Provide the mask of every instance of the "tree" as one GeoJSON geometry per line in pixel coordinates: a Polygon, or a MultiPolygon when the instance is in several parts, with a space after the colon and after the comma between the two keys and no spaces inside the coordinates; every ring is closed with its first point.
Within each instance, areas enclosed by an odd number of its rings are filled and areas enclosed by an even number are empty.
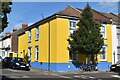
{"type": "Polygon", "coordinates": [[[0,34],[3,30],[4,32],[4,30],[7,26],[8,22],[7,15],[8,14],[11,12],[11,8],[10,5],[12,5],[12,2],[1,2],[0,0],[0,19],[1,17],[0,22],[0,34]]]}
{"type": "Polygon", "coordinates": [[[93,63],[94,61],[94,54],[96,54],[101,53],[101,49],[104,44],[103,37],[102,39],[102,34],[100,32],[100,28],[101,26],[99,22],[93,19],[93,15],[91,11],[91,7],[89,5],[88,3],[87,5],[81,14],[81,17],[78,23],[77,22],[78,29],[71,34],[69,39],[68,40],[68,41],[70,45],[69,50],[73,52],[73,54],[80,54],[78,53],[85,54],[87,58],[88,55],[91,55],[91,59],[93,63]]]}

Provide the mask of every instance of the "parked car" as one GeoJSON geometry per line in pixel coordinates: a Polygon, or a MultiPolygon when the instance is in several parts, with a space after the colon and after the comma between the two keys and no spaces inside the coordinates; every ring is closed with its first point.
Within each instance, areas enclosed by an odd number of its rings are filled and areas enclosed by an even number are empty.
{"type": "Polygon", "coordinates": [[[5,68],[10,68],[10,64],[12,59],[12,57],[5,57],[2,61],[2,67],[5,68]]]}
{"type": "Polygon", "coordinates": [[[113,63],[110,67],[110,71],[115,71],[120,72],[120,60],[118,61],[114,64],[113,63]]]}
{"type": "Polygon", "coordinates": [[[12,69],[24,69],[29,71],[30,70],[29,65],[25,59],[23,58],[18,58],[16,57],[11,60],[11,64],[10,65],[12,69]]]}

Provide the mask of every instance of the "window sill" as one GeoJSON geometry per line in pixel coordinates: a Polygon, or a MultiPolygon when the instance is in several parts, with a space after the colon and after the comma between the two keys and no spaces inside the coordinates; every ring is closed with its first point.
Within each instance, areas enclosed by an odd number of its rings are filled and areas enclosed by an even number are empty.
{"type": "Polygon", "coordinates": [[[106,62],[108,60],[104,59],[101,59],[100,62],[106,62]]]}
{"type": "Polygon", "coordinates": [[[102,38],[105,40],[107,40],[107,38],[102,38]]]}
{"type": "Polygon", "coordinates": [[[28,43],[31,43],[31,41],[28,41],[28,43]]]}
{"type": "Polygon", "coordinates": [[[38,62],[38,60],[35,60],[35,62],[38,62]]]}
{"type": "Polygon", "coordinates": [[[69,60],[69,62],[77,62],[77,60],[69,60]]]}
{"type": "Polygon", "coordinates": [[[34,40],[36,41],[40,40],[38,39],[34,40]]]}

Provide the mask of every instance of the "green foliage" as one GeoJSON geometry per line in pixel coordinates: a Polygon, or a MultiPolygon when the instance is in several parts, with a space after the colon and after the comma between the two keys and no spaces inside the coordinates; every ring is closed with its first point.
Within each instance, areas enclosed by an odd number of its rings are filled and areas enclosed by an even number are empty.
{"type": "Polygon", "coordinates": [[[73,52],[74,53],[91,54],[89,55],[93,54],[95,54],[102,53],[100,51],[102,47],[104,44],[103,37],[102,39],[102,34],[100,32],[100,27],[101,27],[100,23],[96,21],[93,19],[93,15],[91,11],[91,7],[87,4],[87,5],[84,10],[81,14],[81,19],[79,21],[77,25],[78,27],[79,28],[75,31],[73,33],[70,37],[70,39],[68,39],[68,41],[70,45],[69,50],[73,52]]]}
{"type": "Polygon", "coordinates": [[[0,32],[5,30],[3,29],[6,28],[8,23],[7,14],[9,14],[11,12],[11,8],[10,5],[12,5],[12,2],[0,2],[0,18],[1,16],[0,23],[0,32]]]}

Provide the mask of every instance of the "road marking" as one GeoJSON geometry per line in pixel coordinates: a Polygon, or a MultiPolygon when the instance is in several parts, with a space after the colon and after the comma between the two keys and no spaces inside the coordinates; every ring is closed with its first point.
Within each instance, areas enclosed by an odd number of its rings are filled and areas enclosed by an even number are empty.
{"type": "Polygon", "coordinates": [[[58,74],[57,74],[52,74],[50,75],[59,76],[58,74]]]}
{"type": "Polygon", "coordinates": [[[72,78],[70,77],[64,76],[60,76],[58,77],[67,78],[72,78]]]}
{"type": "Polygon", "coordinates": [[[19,70],[7,69],[6,70],[14,72],[26,72],[28,71],[19,70]]]}
{"type": "Polygon", "coordinates": [[[31,78],[28,76],[24,76],[21,78],[31,78]]]}
{"type": "Polygon", "coordinates": [[[90,77],[88,78],[94,79],[96,77],[90,77]]]}
{"type": "Polygon", "coordinates": [[[11,78],[20,78],[22,77],[12,76],[8,76],[11,78]]]}
{"type": "Polygon", "coordinates": [[[120,76],[118,75],[110,75],[113,77],[120,78],[120,76]]]}

